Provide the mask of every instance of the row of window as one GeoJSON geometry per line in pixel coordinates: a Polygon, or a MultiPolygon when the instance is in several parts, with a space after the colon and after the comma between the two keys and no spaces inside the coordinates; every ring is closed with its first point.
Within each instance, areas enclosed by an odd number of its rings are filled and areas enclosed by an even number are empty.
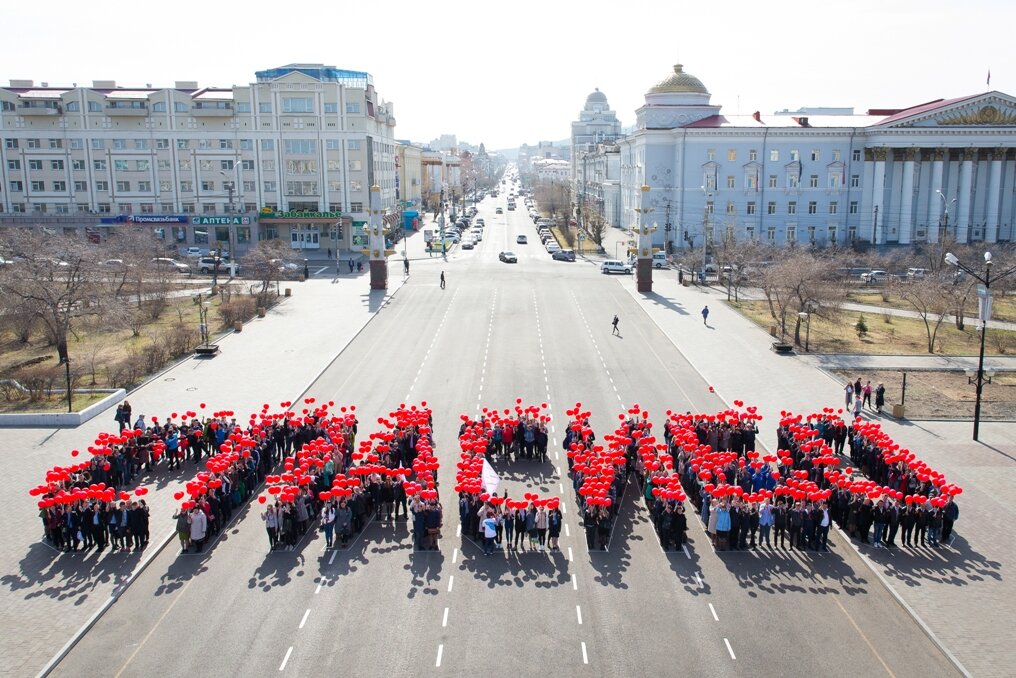
{"type": "MultiPolygon", "coordinates": [[[[113,163],[115,172],[149,172],[152,164],[146,159],[133,160],[115,159],[113,163]]],[[[318,162],[314,160],[287,160],[285,164],[287,174],[318,174],[318,162]]],[[[200,171],[233,171],[236,163],[232,160],[219,160],[203,159],[198,162],[200,171]]],[[[61,159],[45,161],[38,159],[28,160],[28,169],[32,171],[42,171],[46,166],[46,161],[50,170],[61,171],[65,169],[65,162],[61,159]]],[[[104,159],[92,160],[93,170],[105,172],[108,168],[108,162],[104,159]]],[[[22,167],[21,159],[8,159],[7,164],[8,171],[20,171],[22,167]]],[[[71,161],[71,168],[75,171],[86,171],[86,160],[76,159],[71,161]]],[[[262,171],[275,171],[276,165],[274,158],[261,161],[262,171]]],[[[178,168],[183,171],[189,171],[193,168],[191,158],[178,160],[178,168]]],[[[328,172],[338,172],[342,168],[338,160],[329,160],[326,164],[328,172]]],[[[245,171],[255,171],[255,160],[241,160],[240,168],[245,171]]],[[[349,171],[362,171],[362,160],[349,160],[348,165],[349,171]]],[[[160,171],[168,171],[172,168],[169,160],[157,160],[157,166],[160,171]]]]}
{"type": "MultiPolygon", "coordinates": [[[[286,195],[301,196],[315,196],[319,194],[319,182],[315,181],[285,181],[286,195]]],[[[129,192],[152,193],[153,182],[146,180],[134,182],[123,180],[115,182],[116,191],[122,193],[129,192]]],[[[34,180],[29,183],[32,192],[66,192],[68,184],[62,180],[47,182],[34,180]]],[[[219,183],[209,180],[204,180],[199,183],[202,192],[213,192],[218,189],[224,192],[236,189],[233,181],[223,181],[219,183]]],[[[17,180],[10,180],[7,185],[10,193],[24,193],[24,182],[17,180]]],[[[189,180],[179,181],[179,192],[190,193],[194,192],[194,182],[189,180]]],[[[343,192],[344,188],[342,181],[328,181],[328,188],[331,193],[343,192]]],[[[108,192],[110,184],[105,180],[95,180],[94,187],[97,192],[108,192]]],[[[252,193],[256,191],[256,181],[242,181],[243,193],[252,193]]],[[[277,181],[263,181],[263,190],[268,193],[277,192],[277,181]]],[[[73,181],[74,191],[80,193],[88,191],[88,183],[84,181],[73,181]]],[[[351,180],[349,184],[349,191],[354,192],[363,191],[363,181],[351,180]]],[[[167,181],[158,182],[160,192],[167,193],[172,192],[172,182],[167,181]]]]}
{"type": "MultiPolygon", "coordinates": [[[[162,138],[158,139],[140,138],[132,139],[116,138],[109,140],[92,138],[89,144],[93,150],[131,150],[170,149],[171,140],[162,138]]],[[[188,150],[192,148],[200,150],[231,150],[235,148],[234,139],[176,139],[175,143],[177,150],[188,150]]],[[[10,150],[19,149],[23,140],[25,148],[58,150],[64,148],[64,139],[58,138],[43,139],[35,138],[22,139],[6,138],[5,147],[10,150]]],[[[317,150],[317,140],[287,139],[284,145],[286,153],[295,154],[315,154],[317,150]]],[[[252,139],[238,139],[240,150],[254,150],[256,141],[252,139]]],[[[84,139],[68,139],[68,149],[81,151],[84,147],[84,139]]],[[[262,151],[275,151],[275,139],[261,139],[260,146],[262,151]]],[[[341,150],[341,140],[338,139],[326,139],[325,150],[341,150]]],[[[346,146],[349,151],[361,151],[361,139],[351,139],[346,141],[346,146]]]]}
{"type": "MultiPolygon", "coordinates": [[[[753,191],[759,190],[759,177],[757,173],[747,171],[743,178],[744,190],[753,191]]],[[[840,189],[843,185],[843,175],[838,172],[831,172],[827,174],[826,189],[840,189]]],[[[786,175],[787,187],[793,189],[800,188],[803,176],[790,170],[786,175]]],[[[703,179],[703,185],[707,191],[717,190],[717,176],[712,173],[706,173],[703,179]]],[[[813,174],[808,176],[807,183],[808,188],[819,188],[819,175],[813,174]]],[[[779,188],[779,175],[768,175],[768,188],[773,189],[779,188]]],[[[726,188],[732,190],[736,189],[736,175],[726,175],[726,188]]],[[[860,187],[860,175],[850,175],[850,188],[856,188],[860,187]]]]}
{"type": "MultiPolygon", "coordinates": [[[[786,215],[794,215],[798,214],[798,205],[796,201],[789,201],[786,205],[786,215]]],[[[745,215],[757,215],[757,204],[753,201],[748,201],[745,206],[745,215]]],[[[834,215],[839,213],[839,201],[832,201],[827,204],[827,214],[834,215]]],[[[813,215],[819,213],[818,201],[808,201],[807,206],[807,213],[813,215]]],[[[737,207],[733,200],[726,203],[726,215],[737,215],[737,207]]],[[[777,215],[777,202],[769,201],[766,206],[767,215],[777,215]]],[[[848,214],[858,214],[858,201],[850,201],[848,208],[848,214]]],[[[706,211],[710,214],[714,214],[714,202],[706,202],[706,211]]]]}
{"type": "MultiPolygon", "coordinates": [[[[140,203],[116,203],[117,211],[121,214],[156,214],[157,205],[160,214],[197,214],[197,204],[188,202],[181,203],[181,209],[177,210],[175,204],[170,202],[159,203],[144,202],[140,203]]],[[[90,203],[33,203],[31,207],[34,214],[57,214],[88,213],[92,211],[90,203]]],[[[229,213],[229,204],[225,203],[221,204],[201,202],[201,214],[229,213]]],[[[108,202],[97,202],[95,211],[102,214],[112,214],[114,205],[108,202]]],[[[16,202],[11,204],[11,212],[17,214],[27,214],[26,203],[16,202]]],[[[241,205],[243,213],[253,213],[257,211],[257,203],[245,202],[241,205]]],[[[364,211],[362,202],[350,202],[350,211],[355,213],[364,211]]],[[[341,203],[329,203],[328,210],[335,212],[343,211],[341,203]]],[[[268,202],[263,206],[275,210],[278,204],[268,202]]],[[[312,208],[316,211],[319,207],[313,203],[312,208]]]]}
{"type": "MultiPolygon", "coordinates": [[[[147,100],[126,100],[112,101],[105,104],[91,100],[86,103],[86,110],[91,113],[101,113],[107,110],[148,110],[147,100]]],[[[313,97],[283,97],[282,102],[282,114],[315,114],[313,97]]],[[[199,101],[192,104],[195,109],[233,110],[234,104],[228,101],[199,101]]],[[[23,108],[57,108],[56,102],[44,101],[29,101],[20,103],[23,108]]],[[[360,102],[350,102],[345,105],[346,114],[360,115],[362,108],[360,102]]],[[[174,113],[189,113],[193,106],[185,102],[173,102],[174,113]]],[[[165,101],[156,101],[151,103],[151,112],[156,113],[166,113],[168,109],[165,101]]],[[[82,111],[80,101],[70,101],[64,104],[64,110],[69,113],[82,111]]],[[[250,114],[252,110],[250,102],[237,102],[234,107],[238,113],[250,114]]],[[[323,114],[338,114],[338,104],[326,101],[323,105],[323,114]]],[[[0,109],[4,112],[15,112],[17,107],[14,102],[3,100],[0,104],[0,109]]],[[[272,114],[273,107],[271,102],[259,102],[259,114],[272,114]]]]}
{"type": "MultiPolygon", "coordinates": [[[[780,153],[779,149],[770,149],[769,154],[769,160],[777,163],[780,159],[780,153]]],[[[800,161],[800,152],[797,148],[789,151],[789,162],[800,161]]],[[[821,159],[821,152],[818,148],[810,151],[810,160],[818,163],[821,159]]],[[[737,161],[738,152],[736,148],[727,150],[727,160],[731,162],[737,161]]],[[[758,152],[755,148],[748,151],[748,162],[758,161],[758,152]]],[[[835,162],[841,161],[842,155],[841,150],[835,149],[831,151],[832,161],[835,162]]],[[[707,161],[716,161],[716,149],[707,149],[707,161]]],[[[859,163],[861,159],[861,149],[856,149],[852,151],[852,160],[859,163]]]]}

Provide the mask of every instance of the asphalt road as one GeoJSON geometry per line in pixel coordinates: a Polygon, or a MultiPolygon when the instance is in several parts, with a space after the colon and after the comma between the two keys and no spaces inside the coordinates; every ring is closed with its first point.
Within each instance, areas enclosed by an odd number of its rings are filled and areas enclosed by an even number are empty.
{"type": "MultiPolygon", "coordinates": [[[[446,515],[443,543],[439,552],[414,552],[405,522],[373,523],[348,550],[324,551],[320,533],[310,533],[293,553],[270,553],[256,503],[203,555],[179,555],[176,543],[166,548],[59,665],[56,675],[95,676],[315,674],[333,669],[364,676],[439,675],[714,675],[939,676],[954,673],[951,665],[841,539],[834,535],[830,554],[713,552],[697,520],[690,515],[688,552],[663,553],[633,484],[626,493],[608,552],[588,553],[559,448],[568,409],[580,401],[599,437],[613,429],[619,413],[637,402],[662,423],[665,409],[714,411],[724,406],[679,352],[681,337],[667,338],[616,283],[588,262],[552,262],[523,208],[497,216],[489,198],[480,209],[487,223],[484,239],[473,251],[455,250],[447,260],[417,261],[407,285],[308,390],[307,396],[357,405],[363,434],[395,406],[426,401],[434,409],[436,443],[446,515]],[[560,553],[499,553],[487,559],[473,542],[456,536],[457,511],[453,494],[459,415],[488,407],[511,407],[516,400],[550,405],[553,422],[549,463],[528,462],[502,469],[504,483],[514,497],[531,490],[561,496],[566,513],[560,553]],[[496,255],[505,248],[518,253],[518,264],[501,264],[496,255]],[[610,319],[619,314],[621,337],[611,336],[610,319]],[[447,273],[447,290],[438,286],[439,271],[447,273]],[[517,234],[527,234],[529,245],[515,244],[517,234]]],[[[762,441],[773,436],[767,424],[762,441]]]]}

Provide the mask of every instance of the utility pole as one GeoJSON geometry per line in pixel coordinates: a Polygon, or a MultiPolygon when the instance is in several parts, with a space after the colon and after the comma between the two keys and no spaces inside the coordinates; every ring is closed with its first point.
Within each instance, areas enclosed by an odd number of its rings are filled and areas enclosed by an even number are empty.
{"type": "Polygon", "coordinates": [[[666,199],[665,220],[665,251],[668,256],[672,254],[671,247],[671,241],[670,237],[671,225],[670,215],[671,207],[671,203],[670,199],[666,199]]]}
{"type": "Polygon", "coordinates": [[[873,225],[872,244],[876,246],[878,245],[877,235],[878,221],[878,217],[879,207],[876,205],[874,209],[873,225]]]}

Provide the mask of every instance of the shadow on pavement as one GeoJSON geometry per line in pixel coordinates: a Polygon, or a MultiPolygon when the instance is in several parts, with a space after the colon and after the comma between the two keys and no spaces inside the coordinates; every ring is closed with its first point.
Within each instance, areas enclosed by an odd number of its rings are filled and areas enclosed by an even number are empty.
{"type": "Polygon", "coordinates": [[[1002,564],[986,558],[972,549],[969,543],[958,533],[950,547],[919,546],[912,548],[898,546],[892,549],[877,549],[865,548],[865,555],[882,570],[887,577],[913,588],[929,584],[947,584],[955,586],[968,586],[987,580],[1003,581],[1002,564]]]}
{"type": "Polygon", "coordinates": [[[413,551],[409,556],[409,563],[403,567],[411,574],[410,587],[407,593],[407,598],[412,599],[419,593],[427,595],[437,595],[439,591],[434,584],[442,580],[441,573],[444,562],[444,555],[439,551],[413,551]]]}
{"type": "Polygon", "coordinates": [[[628,492],[628,484],[621,498],[620,507],[612,525],[611,539],[607,551],[590,550],[589,555],[591,565],[598,575],[594,579],[599,585],[626,590],[629,586],[624,580],[624,574],[631,564],[631,550],[633,544],[646,541],[643,536],[636,534],[636,527],[649,521],[641,510],[641,501],[638,496],[636,484],[631,498],[625,499],[628,492]]]}
{"type": "Polygon", "coordinates": [[[31,589],[25,596],[26,600],[44,597],[62,601],[69,600],[76,606],[86,602],[90,593],[97,587],[112,583],[115,588],[119,588],[128,580],[134,567],[140,563],[145,550],[129,552],[91,549],[87,551],[67,552],[58,551],[44,543],[38,542],[31,544],[28,552],[19,564],[19,573],[0,576],[0,584],[12,592],[31,589]]]}
{"type": "Polygon", "coordinates": [[[669,298],[655,292],[648,292],[641,295],[655,305],[660,306],[666,309],[677,313],[681,315],[690,315],[688,311],[680,304],[675,302],[669,298]]]}
{"type": "MultiPolygon", "coordinates": [[[[484,556],[481,547],[473,545],[477,547],[469,550],[471,556],[462,555],[462,569],[473,574],[475,578],[486,583],[489,588],[510,586],[523,587],[529,582],[538,588],[553,588],[570,583],[570,563],[561,551],[507,550],[497,550],[490,556],[484,556]]],[[[472,544],[471,540],[463,538],[463,552],[467,543],[472,544]]]]}

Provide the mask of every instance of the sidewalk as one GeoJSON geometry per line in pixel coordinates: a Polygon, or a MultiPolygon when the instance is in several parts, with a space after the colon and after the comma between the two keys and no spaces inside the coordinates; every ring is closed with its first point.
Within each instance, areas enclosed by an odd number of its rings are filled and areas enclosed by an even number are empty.
{"type": "MultiPolygon", "coordinates": [[[[111,410],[75,429],[4,429],[2,453],[8,461],[0,488],[11,501],[11,517],[6,529],[4,549],[0,553],[0,583],[5,594],[0,602],[0,634],[5,639],[0,652],[1,671],[8,675],[35,675],[70,637],[126,583],[139,566],[173,531],[174,492],[182,488],[194,471],[189,466],[183,476],[158,476],[146,498],[151,508],[151,544],[143,554],[58,553],[44,543],[35,500],[26,491],[41,482],[48,468],[71,463],[70,449],[89,447],[99,432],[113,430],[113,414],[111,410]]],[[[403,284],[401,275],[390,275],[388,292],[370,291],[367,273],[353,278],[321,279],[289,284],[294,294],[262,318],[246,323],[242,332],[228,335],[218,342],[221,352],[212,359],[190,358],[128,394],[134,413],[165,420],[172,411],[198,410],[200,402],[208,403],[202,414],[230,408],[242,422],[249,413],[261,410],[264,394],[271,394],[273,407],[283,400],[295,400],[403,284]]]]}
{"type": "MultiPolygon", "coordinates": [[[[902,447],[908,448],[965,490],[958,501],[961,511],[953,547],[936,550],[865,550],[862,555],[973,675],[1006,675],[1016,656],[1009,626],[995,621],[1006,616],[1016,603],[1016,589],[1005,580],[1005,570],[1016,565],[1016,541],[1001,536],[1016,517],[1016,487],[1009,480],[1016,469],[1016,426],[999,422],[981,422],[981,443],[970,441],[970,422],[915,422],[881,419],[882,427],[902,447]]],[[[806,414],[842,405],[840,383],[821,370],[822,356],[779,355],[770,350],[771,339],[763,330],[725,304],[725,294],[709,288],[680,286],[673,271],[654,276],[654,292],[645,296],[636,292],[634,279],[623,279],[621,283],[727,404],[739,399],[756,406],[763,417],[761,442],[772,448],[781,409],[806,414]],[[699,312],[706,303],[710,306],[709,326],[703,326],[699,312]]]]}

